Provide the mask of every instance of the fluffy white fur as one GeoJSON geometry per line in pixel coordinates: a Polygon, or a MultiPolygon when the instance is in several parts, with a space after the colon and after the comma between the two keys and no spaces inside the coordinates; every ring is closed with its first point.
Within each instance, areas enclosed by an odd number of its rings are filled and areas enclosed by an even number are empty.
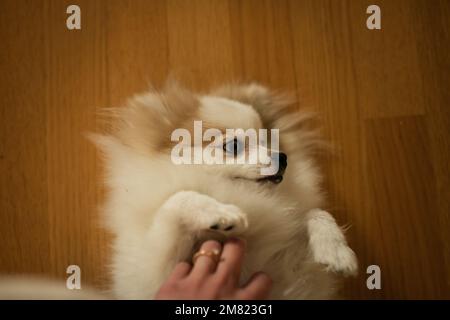
{"type": "Polygon", "coordinates": [[[283,95],[278,95],[257,84],[224,86],[205,95],[195,95],[171,83],[161,92],[152,91],[136,97],[126,107],[113,110],[112,130],[108,134],[91,136],[105,155],[106,181],[109,192],[104,208],[106,224],[115,235],[112,266],[113,292],[117,298],[134,299],[151,299],[177,262],[189,259],[202,240],[209,238],[223,240],[233,235],[247,239],[247,249],[241,281],[245,282],[252,273],[262,270],[270,275],[274,283],[271,299],[312,299],[333,298],[337,287],[334,273],[355,274],[358,268],[354,252],[348,247],[342,231],[329,213],[319,209],[324,204],[320,188],[320,175],[311,152],[320,142],[307,127],[308,115],[296,110],[283,95]],[[258,171],[252,165],[174,165],[170,160],[170,130],[179,127],[192,127],[192,120],[202,120],[211,127],[226,128],[280,128],[281,151],[287,153],[289,163],[282,184],[259,183],[254,180],[258,171]],[[209,226],[220,224],[219,231],[210,231],[209,226]],[[230,224],[236,226],[229,231],[222,230],[230,224]]]}

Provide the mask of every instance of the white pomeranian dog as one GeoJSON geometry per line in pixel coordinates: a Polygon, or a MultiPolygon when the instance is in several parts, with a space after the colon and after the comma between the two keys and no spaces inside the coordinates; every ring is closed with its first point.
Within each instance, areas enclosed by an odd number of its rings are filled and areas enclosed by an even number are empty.
{"type": "MultiPolygon", "coordinates": [[[[103,209],[107,225],[114,234],[112,270],[113,294],[119,299],[151,299],[177,263],[191,258],[201,242],[207,239],[224,240],[229,237],[239,237],[246,240],[247,246],[241,280],[242,284],[256,271],[266,272],[273,279],[272,299],[326,299],[335,297],[337,287],[336,274],[353,275],[357,272],[357,262],[354,252],[348,246],[342,230],[329,213],[321,209],[323,198],[320,188],[321,176],[312,154],[321,141],[308,128],[309,114],[298,111],[284,95],[277,94],[258,84],[224,86],[204,95],[194,94],[170,81],[161,92],[152,91],[133,97],[126,107],[109,110],[112,126],[107,134],[95,134],[90,137],[104,154],[106,166],[106,182],[109,192],[103,209]],[[200,148],[208,144],[219,154],[248,159],[259,149],[267,151],[271,158],[277,157],[277,170],[269,175],[262,175],[262,169],[274,165],[257,161],[253,163],[249,161],[222,164],[198,162],[190,164],[174,162],[174,150],[180,145],[174,133],[181,129],[195,136],[194,121],[201,121],[202,129],[216,129],[214,140],[200,142],[200,148]],[[278,129],[279,150],[273,151],[265,144],[258,142],[256,148],[241,140],[241,136],[230,137],[226,129],[278,129]]],[[[189,158],[198,152],[199,145],[184,143],[183,156],[189,158]]]]}

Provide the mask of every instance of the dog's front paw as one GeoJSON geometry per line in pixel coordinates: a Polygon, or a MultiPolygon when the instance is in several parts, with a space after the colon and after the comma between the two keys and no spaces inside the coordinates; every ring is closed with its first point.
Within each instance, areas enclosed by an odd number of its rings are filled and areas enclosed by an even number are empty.
{"type": "Polygon", "coordinates": [[[314,209],[308,212],[309,219],[307,225],[309,236],[309,245],[315,262],[326,265],[328,270],[330,271],[343,273],[345,275],[357,275],[358,266],[356,256],[352,249],[348,247],[347,242],[343,233],[342,229],[338,227],[333,217],[327,212],[320,209],[314,209]]]}
{"type": "Polygon", "coordinates": [[[358,264],[356,256],[353,250],[344,243],[338,242],[333,243],[323,243],[317,247],[313,248],[313,257],[315,262],[326,265],[327,272],[329,271],[341,273],[346,276],[355,276],[358,271],[358,264]]]}
{"type": "Polygon", "coordinates": [[[236,205],[224,204],[209,196],[192,191],[181,191],[171,198],[171,207],[175,202],[177,206],[182,208],[183,214],[180,218],[183,225],[191,231],[195,232],[208,230],[222,233],[227,235],[238,234],[247,229],[248,225],[247,215],[243,212],[236,205]]]}
{"type": "Polygon", "coordinates": [[[199,212],[196,221],[194,221],[192,227],[198,231],[207,230],[219,232],[227,235],[238,234],[247,229],[248,225],[247,215],[241,211],[238,207],[231,205],[223,204],[211,198],[211,201],[198,208],[199,212]]]}

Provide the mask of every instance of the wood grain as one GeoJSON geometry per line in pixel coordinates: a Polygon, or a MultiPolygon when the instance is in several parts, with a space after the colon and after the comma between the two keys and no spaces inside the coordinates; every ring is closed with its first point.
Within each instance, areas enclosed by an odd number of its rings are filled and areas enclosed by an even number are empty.
{"type": "Polygon", "coordinates": [[[45,33],[44,26],[40,25],[45,9],[41,6],[33,6],[23,11],[23,4],[11,1],[0,3],[0,39],[2,39],[2,50],[0,50],[0,68],[1,72],[0,101],[1,126],[0,161],[1,182],[0,187],[1,232],[0,251],[0,263],[2,272],[29,272],[44,273],[49,271],[50,265],[49,251],[50,247],[48,209],[48,200],[47,147],[46,136],[47,130],[46,121],[47,117],[45,105],[46,96],[44,87],[46,68],[45,48],[41,41],[45,33]]]}
{"type": "Polygon", "coordinates": [[[450,91],[448,87],[450,80],[450,3],[446,1],[406,0],[377,2],[382,11],[382,30],[368,30],[365,25],[367,7],[372,1],[292,0],[170,0],[166,1],[122,0],[76,1],[82,11],[82,30],[70,31],[65,26],[67,1],[0,1],[0,73],[0,173],[0,273],[37,273],[65,279],[65,269],[70,263],[81,266],[83,283],[106,289],[108,283],[109,235],[100,227],[97,207],[103,199],[102,170],[95,150],[82,135],[97,128],[96,107],[123,105],[126,98],[153,85],[160,86],[170,74],[197,91],[232,80],[256,80],[278,89],[292,90],[302,106],[318,111],[325,138],[333,145],[332,151],[320,158],[326,177],[324,186],[328,193],[329,209],[341,224],[349,224],[348,237],[360,260],[360,276],[346,280],[342,296],[355,299],[432,298],[450,298],[450,91]],[[382,290],[367,290],[365,269],[372,264],[380,265],[382,274],[382,290]]]}

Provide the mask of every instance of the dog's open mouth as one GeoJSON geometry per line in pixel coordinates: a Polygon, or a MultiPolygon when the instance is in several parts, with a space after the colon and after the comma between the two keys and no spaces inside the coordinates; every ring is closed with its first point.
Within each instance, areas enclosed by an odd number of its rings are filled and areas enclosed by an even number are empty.
{"type": "Polygon", "coordinates": [[[278,184],[282,182],[283,178],[283,176],[281,175],[270,175],[272,176],[268,176],[261,178],[256,179],[252,179],[241,177],[235,177],[232,179],[241,180],[255,182],[263,184],[269,183],[272,184],[278,184]]]}
{"type": "Polygon", "coordinates": [[[271,183],[278,184],[282,182],[283,178],[283,176],[281,175],[275,174],[277,175],[273,175],[258,179],[257,178],[257,182],[264,183],[271,183]]]}

